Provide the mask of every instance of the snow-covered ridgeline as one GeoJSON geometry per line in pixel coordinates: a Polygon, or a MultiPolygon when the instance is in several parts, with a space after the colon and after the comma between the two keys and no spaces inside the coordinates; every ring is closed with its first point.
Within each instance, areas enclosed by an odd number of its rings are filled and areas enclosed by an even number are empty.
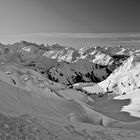
{"type": "Polygon", "coordinates": [[[130,58],[129,58],[118,68],[105,80],[97,84],[105,90],[103,91],[113,91],[113,93],[121,95],[124,94],[130,93],[130,91],[132,91],[136,90],[140,88],[140,63],[138,62],[134,64],[133,62],[134,58],[132,55],[130,58]]]}

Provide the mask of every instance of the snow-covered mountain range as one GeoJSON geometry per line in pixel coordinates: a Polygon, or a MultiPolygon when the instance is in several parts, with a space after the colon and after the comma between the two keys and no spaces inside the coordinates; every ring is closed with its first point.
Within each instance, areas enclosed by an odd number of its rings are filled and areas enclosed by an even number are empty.
{"type": "Polygon", "coordinates": [[[100,46],[89,48],[84,48],[78,49],[70,48],[63,46],[58,45],[60,44],[55,44],[51,46],[42,44],[39,45],[34,43],[23,41],[22,41],[15,43],[6,45],[0,44],[1,59],[1,62],[15,62],[39,72],[54,81],[57,82],[68,84],[74,84],[78,82],[96,82],[96,83],[100,82],[104,80],[119,66],[131,55],[138,55],[139,53],[138,49],[130,49],[129,47],[129,51],[121,46],[119,47],[109,47],[105,46],[101,47],[100,46]]]}
{"type": "Polygon", "coordinates": [[[76,124],[77,122],[85,125],[87,123],[94,126],[99,125],[106,128],[120,128],[130,129],[139,130],[140,126],[140,120],[139,122],[140,115],[139,110],[140,106],[139,102],[140,96],[140,65],[139,48],[126,48],[121,46],[119,47],[99,46],[91,48],[85,48],[77,49],[61,46],[57,44],[51,46],[42,44],[39,45],[34,43],[23,41],[15,43],[6,45],[0,44],[0,112],[5,112],[11,115],[23,114],[23,115],[27,114],[39,118],[43,122],[49,119],[53,122],[62,122],[61,125],[67,122],[76,124]]]}
{"type": "Polygon", "coordinates": [[[112,61],[112,56],[117,55],[139,55],[140,53],[140,49],[138,48],[128,48],[120,46],[119,47],[101,46],[93,47],[89,48],[85,48],[75,49],[70,47],[60,46],[59,44],[55,44],[51,46],[42,44],[39,45],[34,43],[23,41],[22,41],[15,43],[6,45],[0,44],[0,46],[2,46],[5,48],[9,46],[10,48],[10,50],[15,50],[16,52],[20,52],[23,54],[21,55],[32,56],[34,59],[35,55],[37,58],[40,57],[47,57],[53,59],[57,59],[57,61],[74,62],[75,62],[80,59],[87,59],[91,62],[103,65],[108,65],[112,64],[113,60],[112,61]]]}
{"type": "Polygon", "coordinates": [[[3,62],[8,62],[19,63],[22,65],[32,69],[39,72],[54,81],[69,85],[74,84],[80,82],[93,82],[97,83],[102,81],[104,80],[117,68],[128,58],[133,55],[134,57],[139,56],[140,49],[136,48],[127,48],[120,46],[118,47],[100,46],[89,48],[84,48],[76,49],[58,45],[60,44],[55,44],[51,46],[42,44],[39,45],[34,43],[23,41],[21,41],[13,44],[3,45],[5,44],[0,44],[0,61],[3,62]]]}

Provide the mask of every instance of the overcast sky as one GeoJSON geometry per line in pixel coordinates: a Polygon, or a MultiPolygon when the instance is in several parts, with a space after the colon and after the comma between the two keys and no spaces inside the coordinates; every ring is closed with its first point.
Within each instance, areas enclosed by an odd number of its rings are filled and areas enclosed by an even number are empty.
{"type": "Polygon", "coordinates": [[[136,33],[140,33],[140,0],[0,0],[0,37],[3,38],[7,36],[35,34],[42,33],[46,34],[51,33],[136,33]]]}

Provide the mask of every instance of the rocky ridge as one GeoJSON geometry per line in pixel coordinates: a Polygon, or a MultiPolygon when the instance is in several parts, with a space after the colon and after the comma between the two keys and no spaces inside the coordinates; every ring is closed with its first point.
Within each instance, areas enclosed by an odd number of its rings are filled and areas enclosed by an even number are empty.
{"type": "Polygon", "coordinates": [[[69,85],[74,84],[80,82],[93,82],[97,83],[102,81],[106,79],[114,70],[122,64],[124,60],[125,60],[131,55],[137,56],[139,53],[139,51],[136,47],[135,49],[127,48],[127,49],[121,46],[119,47],[99,46],[91,48],[86,48],[88,49],[82,48],[77,50],[73,48],[69,48],[64,46],[60,46],[59,44],[55,44],[51,46],[42,44],[39,45],[34,43],[23,41],[22,41],[15,43],[6,45],[0,44],[0,61],[3,63],[17,63],[21,65],[34,70],[40,73],[46,77],[56,82],[59,82],[63,84],[69,85]]]}

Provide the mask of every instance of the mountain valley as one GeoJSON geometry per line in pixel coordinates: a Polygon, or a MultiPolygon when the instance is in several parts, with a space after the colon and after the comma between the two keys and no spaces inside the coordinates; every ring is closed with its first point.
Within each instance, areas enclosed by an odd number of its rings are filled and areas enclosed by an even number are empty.
{"type": "Polygon", "coordinates": [[[44,140],[49,139],[60,140],[64,139],[69,140],[73,139],[74,140],[103,140],[101,139],[110,140],[132,140],[130,139],[139,140],[140,138],[140,115],[139,111],[140,91],[140,48],[126,48],[122,46],[115,47],[105,46],[100,46],[89,48],[84,48],[78,49],[70,48],[56,44],[51,46],[42,44],[39,45],[34,43],[23,41],[12,44],[0,44],[0,126],[0,139],[12,140],[27,139],[44,140]]]}

